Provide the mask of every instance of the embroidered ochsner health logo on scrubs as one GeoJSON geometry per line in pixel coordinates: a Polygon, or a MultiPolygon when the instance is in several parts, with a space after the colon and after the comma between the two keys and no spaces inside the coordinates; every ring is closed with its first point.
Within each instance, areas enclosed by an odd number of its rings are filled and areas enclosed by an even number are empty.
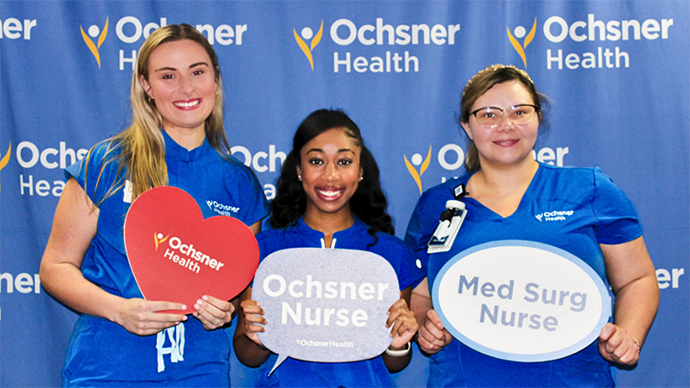
{"type": "Polygon", "coordinates": [[[546,221],[566,221],[568,217],[574,214],[573,209],[568,211],[552,211],[540,213],[534,216],[541,222],[546,221]]]}
{"type": "Polygon", "coordinates": [[[535,17],[532,27],[529,33],[527,33],[525,27],[521,26],[514,27],[514,35],[507,26],[507,34],[510,41],[512,45],[520,56],[526,69],[527,67],[527,62],[526,55],[525,51],[527,47],[532,41],[536,33],[537,27],[537,18],[535,17]],[[524,38],[523,42],[522,44],[517,40],[524,38]]]}

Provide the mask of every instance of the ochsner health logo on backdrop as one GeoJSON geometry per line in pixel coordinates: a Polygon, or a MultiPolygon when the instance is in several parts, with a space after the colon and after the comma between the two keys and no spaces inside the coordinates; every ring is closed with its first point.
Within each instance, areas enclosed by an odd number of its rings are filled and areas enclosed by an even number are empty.
{"type": "Polygon", "coordinates": [[[321,40],[323,33],[327,32],[332,42],[345,48],[344,52],[338,49],[333,52],[332,68],[334,73],[401,73],[420,72],[424,65],[424,59],[415,54],[415,47],[422,45],[450,46],[455,45],[460,29],[460,24],[451,24],[447,25],[422,23],[416,24],[391,24],[382,18],[376,18],[372,24],[358,24],[354,21],[342,17],[325,29],[322,21],[318,32],[314,34],[311,27],[302,27],[301,34],[297,34],[297,28],[293,28],[294,37],[302,51],[309,61],[312,71],[316,66],[312,53],[321,40]],[[372,46],[376,49],[375,55],[371,55],[372,49],[362,50],[368,46],[372,46]]]}
{"type": "Polygon", "coordinates": [[[541,31],[545,40],[545,52],[527,54],[527,48],[539,29],[536,17],[528,34],[526,27],[516,26],[512,34],[508,26],[508,39],[527,67],[528,57],[533,59],[546,58],[546,70],[605,69],[629,68],[634,65],[636,58],[632,57],[628,50],[635,45],[650,44],[645,41],[668,40],[674,24],[674,18],[651,18],[644,20],[616,18],[616,14],[606,18],[590,12],[586,17],[575,16],[563,17],[555,15],[546,18],[541,27],[541,31]],[[524,35],[524,41],[518,41],[524,35]]]}
{"type": "Polygon", "coordinates": [[[521,58],[526,69],[527,67],[527,60],[525,51],[527,47],[532,41],[535,35],[537,28],[537,18],[535,18],[531,29],[529,33],[526,32],[526,28],[522,26],[515,27],[513,34],[508,27],[507,30],[507,34],[512,45],[521,58]],[[517,40],[519,39],[523,39],[522,43],[517,40]]]}
{"type": "MultiPolygon", "coordinates": [[[[0,172],[6,166],[9,161],[11,153],[11,144],[10,142],[8,150],[5,153],[0,159],[0,172]]],[[[1,185],[0,187],[0,193],[1,191],[1,185]]],[[[0,181],[1,183],[1,179],[0,181]]]]}
{"type": "MultiPolygon", "coordinates": [[[[120,48],[117,54],[117,62],[121,71],[128,70],[133,70],[136,62],[137,52],[144,39],[148,38],[155,30],[168,24],[166,17],[159,17],[158,20],[153,21],[133,16],[123,16],[115,22],[114,32],[120,48]]],[[[107,63],[114,63],[114,54],[110,52],[104,53],[101,47],[109,35],[110,16],[105,16],[103,28],[96,24],[92,24],[86,30],[80,24],[81,36],[85,44],[84,48],[91,52],[99,68],[107,63]]],[[[190,23],[206,37],[210,44],[223,46],[234,45],[242,45],[244,36],[248,29],[246,24],[237,24],[233,25],[225,24],[212,25],[208,24],[195,24],[190,23]]],[[[91,21],[84,24],[95,23],[91,21]]]]}
{"type": "Polygon", "coordinates": [[[86,45],[92,53],[98,64],[99,70],[101,67],[101,59],[99,50],[101,46],[105,40],[107,36],[108,28],[108,22],[110,18],[106,17],[105,23],[102,29],[97,25],[94,24],[87,29],[88,33],[84,31],[83,27],[80,26],[82,37],[86,45]],[[96,40],[96,44],[92,39],[96,40]]]}

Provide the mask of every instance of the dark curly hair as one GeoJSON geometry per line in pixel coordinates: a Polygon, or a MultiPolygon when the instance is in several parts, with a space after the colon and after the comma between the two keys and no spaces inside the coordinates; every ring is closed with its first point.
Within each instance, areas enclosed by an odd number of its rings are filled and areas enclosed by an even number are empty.
{"type": "Polygon", "coordinates": [[[294,136],[292,149],[282,164],[281,174],[277,183],[277,194],[271,204],[271,216],[268,221],[272,228],[281,228],[294,224],[305,213],[307,205],[307,196],[297,176],[297,168],[300,164],[300,152],[307,143],[319,135],[333,128],[342,128],[347,135],[354,139],[356,145],[361,147],[360,166],[363,171],[364,179],[360,182],[356,191],[350,199],[350,209],[352,214],[369,226],[368,233],[376,239],[375,233],[379,231],[393,235],[394,229],[391,218],[387,211],[387,200],[381,188],[379,168],[372,154],[364,144],[360,129],[345,113],[339,110],[322,109],[313,112],[305,118],[298,128],[294,136]]]}

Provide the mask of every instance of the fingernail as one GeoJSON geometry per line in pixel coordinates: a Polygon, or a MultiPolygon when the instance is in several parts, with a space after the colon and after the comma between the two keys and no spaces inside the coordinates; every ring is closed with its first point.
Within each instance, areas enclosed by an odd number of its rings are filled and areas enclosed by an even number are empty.
{"type": "Polygon", "coordinates": [[[208,296],[205,295],[201,298],[206,301],[207,299],[208,301],[208,296]]]}

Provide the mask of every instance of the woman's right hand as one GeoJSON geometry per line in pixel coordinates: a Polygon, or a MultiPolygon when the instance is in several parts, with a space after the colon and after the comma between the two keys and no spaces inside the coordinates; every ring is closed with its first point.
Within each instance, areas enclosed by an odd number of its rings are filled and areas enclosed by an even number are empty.
{"type": "Polygon", "coordinates": [[[264,328],[262,325],[266,325],[266,321],[264,317],[264,310],[260,307],[260,303],[251,299],[246,299],[241,302],[240,306],[244,317],[244,334],[263,349],[265,348],[257,334],[259,332],[264,332],[264,328]]]}
{"type": "Polygon", "coordinates": [[[446,330],[435,310],[431,309],[427,311],[427,312],[420,325],[418,333],[418,345],[423,352],[430,355],[438,352],[450,343],[453,339],[452,335],[446,330]]]}
{"type": "Polygon", "coordinates": [[[149,301],[139,298],[133,298],[131,299],[122,299],[122,303],[120,303],[114,316],[114,321],[130,332],[137,335],[144,336],[155,334],[163,330],[176,325],[187,320],[187,316],[183,314],[169,313],[159,313],[159,311],[179,310],[179,311],[187,309],[183,304],[163,301],[149,301]]]}

